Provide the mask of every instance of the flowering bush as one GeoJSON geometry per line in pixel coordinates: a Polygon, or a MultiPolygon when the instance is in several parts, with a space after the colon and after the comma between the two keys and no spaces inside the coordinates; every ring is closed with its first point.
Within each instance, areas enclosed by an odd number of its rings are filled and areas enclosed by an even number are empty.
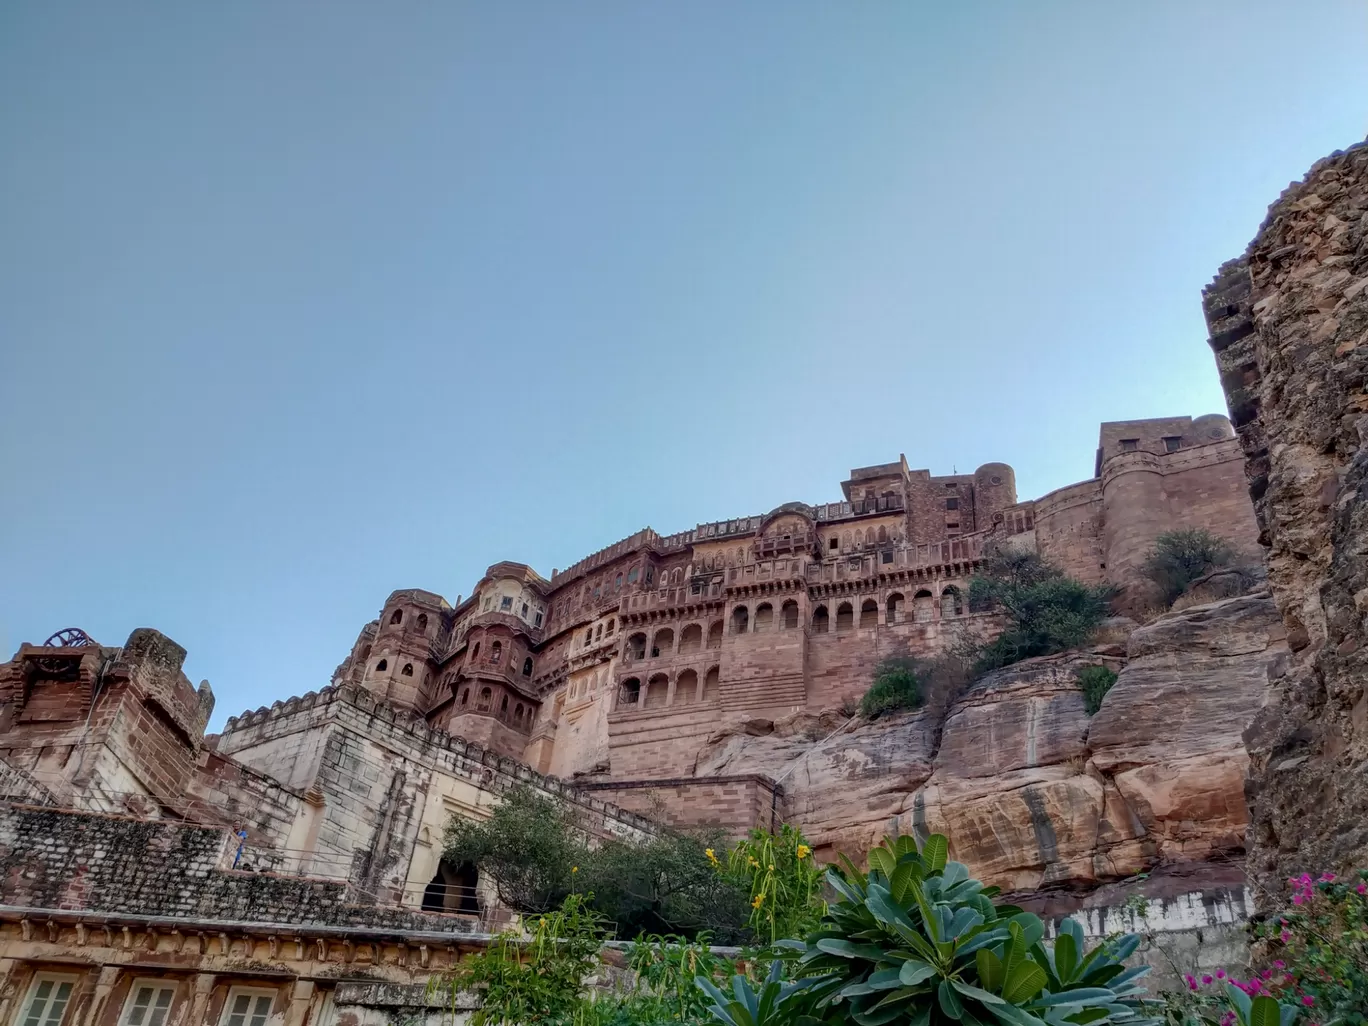
{"type": "Polygon", "coordinates": [[[1290,879],[1290,906],[1254,928],[1257,957],[1263,967],[1241,980],[1219,969],[1213,973],[1185,976],[1186,992],[1168,996],[1167,1019],[1175,1026],[1206,1024],[1233,1026],[1244,1021],[1239,1014],[1244,1003],[1252,1007],[1261,1000],[1278,1006],[1281,1022],[1309,1026],[1365,1026],[1368,1022],[1368,869],[1342,879],[1328,872],[1315,879],[1309,873],[1290,879]]]}
{"type": "Polygon", "coordinates": [[[757,829],[731,849],[725,867],[710,847],[705,853],[716,868],[734,881],[749,894],[751,911],[749,923],[757,938],[772,943],[782,938],[804,937],[819,921],[827,909],[820,895],[823,874],[801,832],[786,823],[778,834],[770,834],[757,829]]]}

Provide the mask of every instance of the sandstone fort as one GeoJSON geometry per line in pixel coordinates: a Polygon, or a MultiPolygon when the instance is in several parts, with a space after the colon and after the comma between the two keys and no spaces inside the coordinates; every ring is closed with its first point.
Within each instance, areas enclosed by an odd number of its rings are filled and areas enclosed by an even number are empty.
{"type": "Polygon", "coordinates": [[[989,461],[970,474],[941,475],[897,461],[853,469],[832,493],[663,535],[647,528],[550,573],[500,560],[454,601],[418,588],[393,591],[321,687],[229,718],[221,735],[205,735],[215,696],[183,675],[184,648],[149,626],[116,640],[66,628],[22,646],[0,670],[0,1018],[28,1026],[440,1022],[422,986],[513,919],[473,867],[443,860],[443,832],[452,817],[483,818],[516,785],[563,802],[590,837],[644,838],[667,828],[719,828],[733,835],[798,823],[823,859],[861,852],[883,833],[940,831],[974,872],[1045,914],[1078,916],[1092,936],[1138,927],[1166,937],[1196,967],[1227,959],[1255,902],[1250,885],[1310,858],[1341,866],[1365,856],[1363,639],[1364,361],[1368,348],[1368,149],[1360,146],[1322,161],[1278,202],[1246,256],[1223,267],[1203,301],[1231,413],[1102,423],[1089,478],[1039,497],[1018,496],[1013,467],[989,461]],[[1000,629],[995,611],[969,607],[969,579],[994,547],[1037,553],[1079,581],[1115,588],[1114,616],[1086,649],[1015,664],[979,680],[936,719],[920,712],[868,722],[850,711],[888,655],[932,656],[1000,629]],[[1163,531],[1204,528],[1268,564],[1268,584],[1160,614],[1140,566],[1163,531]],[[1112,666],[1120,678],[1091,717],[1075,680],[1082,663],[1112,666]]]}

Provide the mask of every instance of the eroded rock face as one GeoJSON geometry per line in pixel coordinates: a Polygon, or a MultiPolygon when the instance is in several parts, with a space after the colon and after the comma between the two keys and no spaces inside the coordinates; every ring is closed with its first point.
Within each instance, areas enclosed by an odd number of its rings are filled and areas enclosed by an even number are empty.
{"type": "Polygon", "coordinates": [[[1276,202],[1244,258],[1225,265],[1204,296],[1206,315],[1234,424],[1241,439],[1268,563],[1269,583],[1286,625],[1293,660],[1273,701],[1249,730],[1252,871],[1262,884],[1275,887],[1291,873],[1368,864],[1368,699],[1363,688],[1368,665],[1368,371],[1368,143],[1320,161],[1276,202]]]}
{"type": "Polygon", "coordinates": [[[892,828],[940,831],[949,837],[954,855],[985,880],[1019,892],[1057,885],[1086,888],[1169,863],[1196,864],[1243,847],[1247,819],[1244,791],[1248,760],[1241,735],[1268,698],[1270,673],[1280,673],[1287,657],[1282,621],[1269,594],[1261,593],[1182,610],[1131,632],[1125,646],[1129,655],[1097,715],[1089,719],[1077,681],[1078,668],[1102,662],[1116,667],[1115,641],[1092,652],[1035,659],[992,673],[950,706],[942,723],[925,711],[844,727],[840,715],[799,715],[759,731],[744,723],[713,736],[698,757],[697,774],[761,772],[782,780],[790,819],[800,823],[824,855],[837,848],[857,857],[892,828]]]}

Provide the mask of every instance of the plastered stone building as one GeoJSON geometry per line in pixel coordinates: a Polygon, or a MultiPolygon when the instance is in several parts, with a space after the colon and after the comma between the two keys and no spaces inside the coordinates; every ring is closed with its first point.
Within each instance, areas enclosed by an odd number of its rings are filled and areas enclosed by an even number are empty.
{"type": "Polygon", "coordinates": [[[394,591],[323,689],[230,718],[221,735],[205,735],[214,695],[183,676],[184,649],[152,629],[138,629],[120,646],[100,644],[73,629],[21,649],[0,668],[0,1024],[144,1026],[202,1023],[247,1026],[441,1021],[422,984],[511,921],[486,880],[442,860],[442,833],[450,817],[484,818],[510,787],[528,786],[566,802],[589,837],[643,838],[665,823],[745,832],[792,816],[779,772],[710,773],[698,753],[721,725],[833,709],[867,689],[874,665],[891,653],[933,654],[963,631],[990,634],[994,619],[967,609],[967,584],[987,546],[1007,544],[1036,550],[1082,580],[1116,584],[1124,605],[1148,601],[1137,568],[1161,531],[1203,526],[1249,547],[1257,536],[1238,442],[1224,416],[1102,424],[1093,477],[1031,501],[1018,498],[1011,466],[990,462],[971,474],[936,476],[899,461],[852,470],[836,503],[787,502],[764,514],[711,522],[665,537],[647,528],[547,577],[518,562],[495,562],[469,595],[453,604],[423,589],[394,591]]]}

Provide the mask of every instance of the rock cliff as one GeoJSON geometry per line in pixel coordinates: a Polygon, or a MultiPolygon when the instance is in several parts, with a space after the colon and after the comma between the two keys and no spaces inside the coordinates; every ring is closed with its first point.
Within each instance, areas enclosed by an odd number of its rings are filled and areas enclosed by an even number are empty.
{"type": "Polygon", "coordinates": [[[1087,889],[1160,866],[1213,867],[1212,879],[1229,877],[1222,865],[1242,853],[1247,822],[1244,788],[1248,760],[1241,734],[1269,698],[1271,677],[1282,673],[1287,651],[1282,621],[1268,593],[1261,592],[1173,612],[1098,650],[1030,660],[986,676],[939,716],[929,710],[850,725],[839,714],[799,715],[777,723],[747,722],[712,735],[696,759],[698,775],[759,772],[782,782],[788,818],[800,823],[822,852],[860,853],[891,828],[941,831],[949,837],[954,855],[986,880],[1010,890],[1087,889]],[[1097,715],[1089,717],[1076,679],[1079,667],[1102,662],[1121,668],[1097,715]]]}
{"type": "Polygon", "coordinates": [[[1292,659],[1273,700],[1249,730],[1252,874],[1263,885],[1276,888],[1286,874],[1368,864],[1368,702],[1363,687],[1368,663],[1368,392],[1368,143],[1317,162],[1303,181],[1290,186],[1273,206],[1245,256],[1224,266],[1204,296],[1205,311],[1224,389],[1246,457],[1246,470],[1267,555],[1269,585],[1286,624],[1292,659]]]}

